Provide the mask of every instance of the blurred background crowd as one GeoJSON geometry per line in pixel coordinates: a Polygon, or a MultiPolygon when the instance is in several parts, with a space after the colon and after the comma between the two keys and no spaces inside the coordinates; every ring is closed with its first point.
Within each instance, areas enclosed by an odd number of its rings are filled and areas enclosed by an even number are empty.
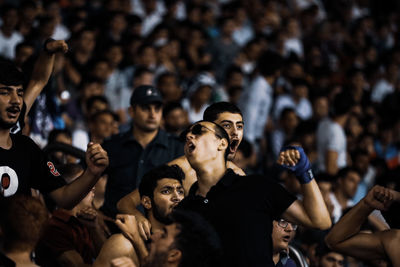
{"type": "MultiPolygon", "coordinates": [[[[295,142],[302,146],[311,161],[326,202],[335,222],[340,218],[342,211],[358,202],[374,184],[379,184],[398,190],[400,154],[400,44],[398,40],[400,23],[400,2],[393,0],[378,1],[374,0],[287,0],[283,1],[241,0],[60,0],[2,1],[0,3],[0,57],[12,61],[28,74],[45,39],[66,40],[70,49],[66,54],[57,54],[53,74],[48,84],[38,98],[28,116],[24,133],[31,136],[42,148],[54,141],[65,142],[85,150],[89,140],[100,142],[114,134],[128,130],[131,120],[128,112],[129,100],[134,88],[143,84],[155,85],[161,92],[164,100],[162,126],[167,132],[178,134],[191,123],[202,119],[204,110],[212,103],[223,101],[232,102],[242,109],[244,121],[244,139],[240,145],[234,162],[247,173],[264,173],[278,179],[294,194],[299,193],[299,183],[287,172],[276,173],[271,169],[282,146],[295,142]]],[[[318,233],[303,237],[299,228],[298,241],[305,250],[318,242],[318,233]]],[[[74,161],[65,157],[62,161],[74,161]]]]}

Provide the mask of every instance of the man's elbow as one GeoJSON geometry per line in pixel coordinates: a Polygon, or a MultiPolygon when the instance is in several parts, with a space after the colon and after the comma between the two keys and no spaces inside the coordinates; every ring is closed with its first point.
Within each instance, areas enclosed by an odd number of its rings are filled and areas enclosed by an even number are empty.
{"type": "Polygon", "coordinates": [[[314,224],[315,228],[319,229],[320,230],[326,230],[331,228],[332,224],[331,219],[329,217],[323,218],[322,218],[314,224]]]}
{"type": "Polygon", "coordinates": [[[330,231],[326,236],[325,235],[324,241],[328,248],[332,250],[335,250],[335,248],[338,242],[335,241],[333,236],[330,231]]]}

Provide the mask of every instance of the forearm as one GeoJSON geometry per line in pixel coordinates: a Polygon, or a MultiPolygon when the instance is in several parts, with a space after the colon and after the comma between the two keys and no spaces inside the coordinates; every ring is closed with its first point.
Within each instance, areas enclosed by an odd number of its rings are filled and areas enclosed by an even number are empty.
{"type": "Polygon", "coordinates": [[[93,187],[101,176],[102,175],[95,175],[91,173],[87,168],[84,173],[73,182],[58,189],[51,192],[50,195],[58,206],[66,209],[70,209],[77,205],[89,192],[93,187]]]}
{"type": "Polygon", "coordinates": [[[51,75],[53,68],[54,64],[55,54],[51,54],[44,51],[42,51],[39,56],[34,66],[31,78],[26,89],[24,96],[24,100],[27,106],[27,113],[28,113],[33,104],[35,100],[47,83],[51,75]]]}
{"type": "Polygon", "coordinates": [[[338,223],[336,223],[326,237],[326,242],[330,247],[334,247],[340,243],[346,240],[359,232],[362,224],[367,218],[369,214],[373,211],[373,208],[365,204],[364,200],[361,200],[360,202],[341,218],[338,223]]]}
{"type": "Polygon", "coordinates": [[[314,178],[308,183],[301,185],[303,197],[303,206],[306,213],[309,218],[312,228],[327,229],[331,226],[331,222],[330,215],[318,186],[314,178]]]}
{"type": "Polygon", "coordinates": [[[141,212],[136,209],[137,206],[140,205],[140,198],[139,193],[137,189],[134,190],[134,191],[125,196],[121,199],[119,200],[117,204],[117,208],[120,213],[126,214],[139,215],[137,214],[142,215],[141,212]]]}

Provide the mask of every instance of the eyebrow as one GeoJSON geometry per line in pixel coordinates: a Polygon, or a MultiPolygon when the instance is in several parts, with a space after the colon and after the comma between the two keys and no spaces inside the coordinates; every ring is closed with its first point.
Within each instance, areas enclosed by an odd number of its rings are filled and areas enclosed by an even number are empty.
{"type": "MultiPolygon", "coordinates": [[[[230,123],[234,124],[234,122],[230,120],[224,120],[219,123],[230,123]]],[[[240,121],[236,122],[236,124],[244,124],[244,122],[243,121],[240,121]]]]}

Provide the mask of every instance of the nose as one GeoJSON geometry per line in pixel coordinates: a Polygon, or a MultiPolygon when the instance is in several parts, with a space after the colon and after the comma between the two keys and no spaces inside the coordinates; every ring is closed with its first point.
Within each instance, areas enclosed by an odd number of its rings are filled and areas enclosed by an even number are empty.
{"type": "Polygon", "coordinates": [[[16,91],[14,91],[10,94],[11,96],[11,103],[15,103],[20,104],[21,102],[21,98],[16,91]]]}
{"type": "Polygon", "coordinates": [[[171,197],[171,201],[174,202],[180,202],[180,201],[182,198],[178,192],[176,191],[174,191],[171,197]]]}
{"type": "Polygon", "coordinates": [[[285,231],[289,232],[294,231],[293,227],[291,223],[288,223],[287,228],[286,226],[285,231]]]}

